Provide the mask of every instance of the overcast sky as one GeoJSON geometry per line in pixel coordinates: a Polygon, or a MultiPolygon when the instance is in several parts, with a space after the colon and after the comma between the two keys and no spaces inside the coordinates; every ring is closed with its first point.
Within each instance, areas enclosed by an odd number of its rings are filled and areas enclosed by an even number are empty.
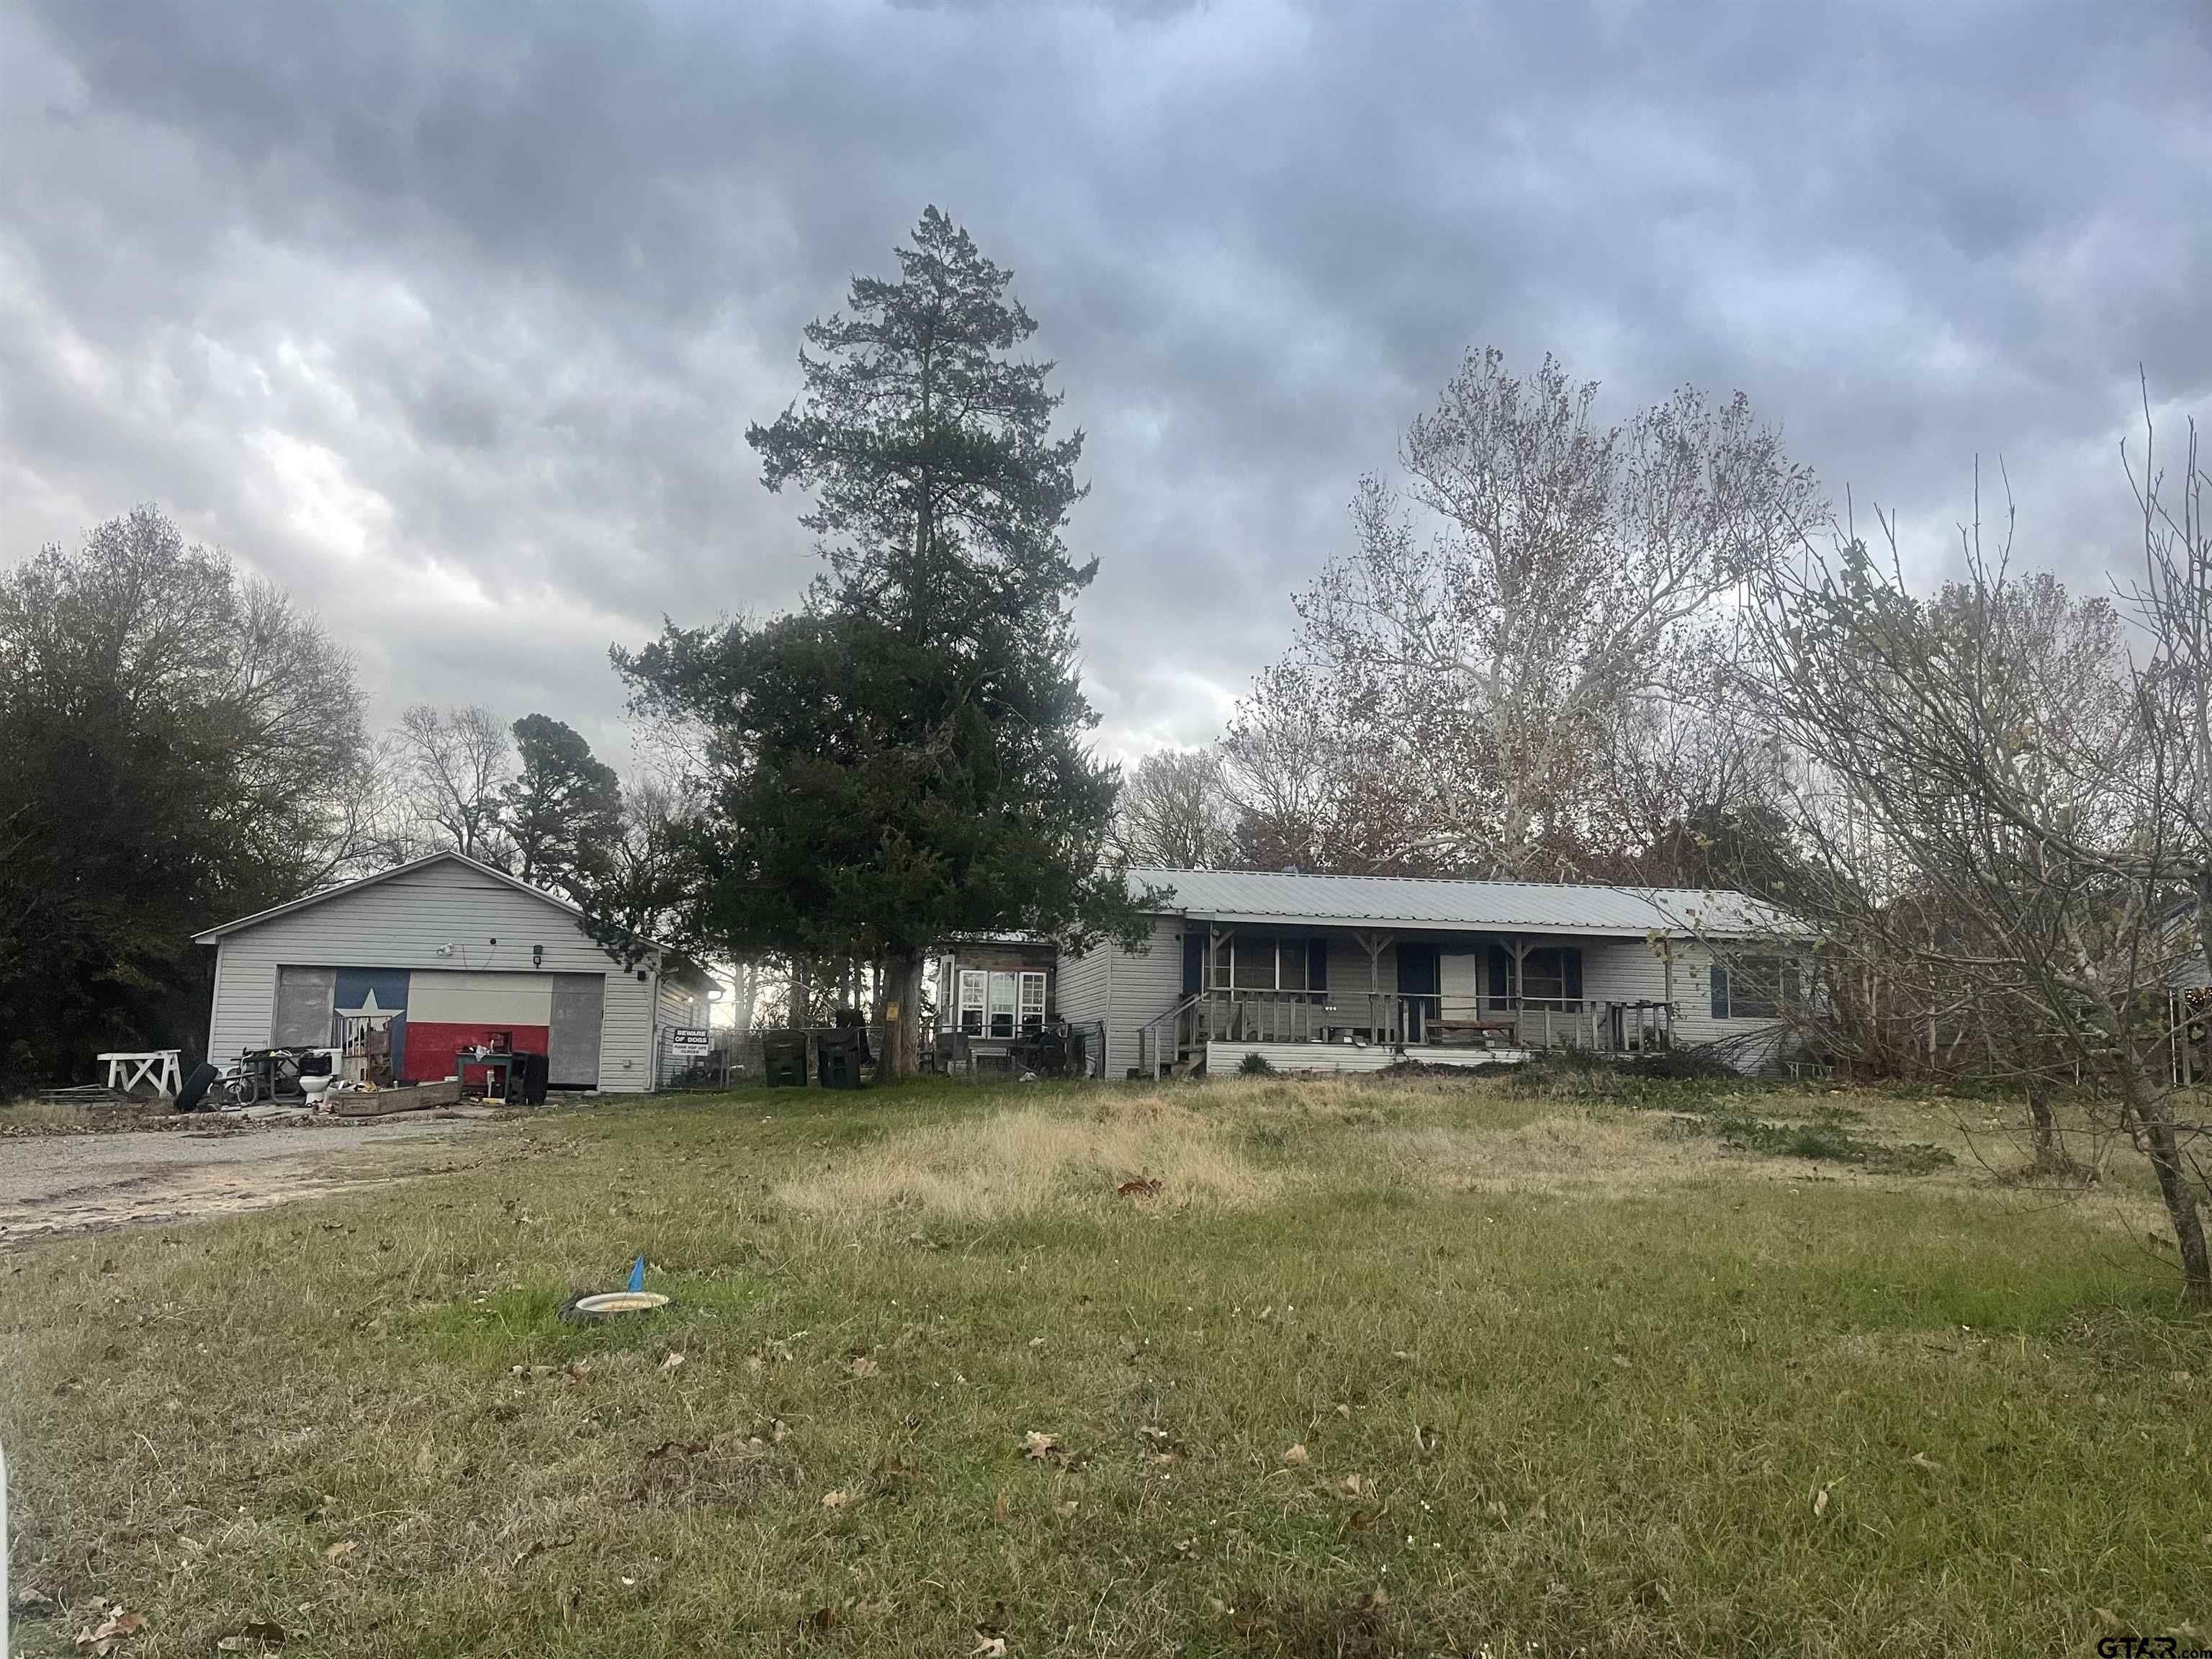
{"type": "Polygon", "coordinates": [[[145,501],[290,588],[353,643],[380,717],[416,699],[552,714],[622,759],[621,688],[605,653],[678,621],[791,604],[814,568],[795,499],[766,493],[741,433],[794,394],[798,335],[937,203],[1011,268],[1089,446],[1073,545],[1103,562],[1079,614],[1103,745],[1117,754],[1204,739],[1290,630],[1290,594],[1346,541],[1346,502],[1470,347],[1496,343],[1520,367],[1556,351],[1616,416],[1683,382],[1747,393],[1836,495],[1898,508],[1923,557],[1966,507],[1974,458],[2004,458],[2021,517],[2021,556],[2092,585],[2128,556],[2129,501],[2116,456],[2145,368],[2162,410],[2212,410],[2212,12],[2204,4],[645,4],[311,5],[302,0],[10,0],[0,12],[0,562],[145,501]]]}

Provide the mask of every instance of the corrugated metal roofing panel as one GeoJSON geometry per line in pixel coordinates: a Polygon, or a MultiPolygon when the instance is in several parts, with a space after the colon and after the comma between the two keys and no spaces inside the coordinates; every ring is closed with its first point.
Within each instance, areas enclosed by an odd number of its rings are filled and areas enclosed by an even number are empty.
{"type": "Polygon", "coordinates": [[[1776,908],[1733,890],[1536,883],[1135,868],[1128,872],[1133,890],[1173,888],[1168,908],[1179,913],[1225,920],[1326,922],[1441,928],[1502,928],[1533,932],[1700,934],[1733,937],[1803,930],[1776,908]]]}

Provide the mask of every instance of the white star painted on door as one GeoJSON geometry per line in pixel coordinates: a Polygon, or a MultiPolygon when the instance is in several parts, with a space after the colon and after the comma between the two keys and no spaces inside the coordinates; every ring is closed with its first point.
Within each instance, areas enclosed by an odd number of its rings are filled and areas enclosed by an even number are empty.
{"type": "Polygon", "coordinates": [[[382,1024],[404,1012],[404,1008],[386,1009],[380,1007],[373,986],[368,991],[362,1005],[350,1008],[337,1008],[337,1013],[350,1018],[365,1018],[374,1024],[382,1024]]]}

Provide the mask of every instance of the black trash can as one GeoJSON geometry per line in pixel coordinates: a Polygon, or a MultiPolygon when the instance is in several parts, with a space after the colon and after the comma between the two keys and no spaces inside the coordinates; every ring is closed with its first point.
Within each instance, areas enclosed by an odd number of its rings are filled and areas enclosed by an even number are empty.
{"type": "Polygon", "coordinates": [[[549,1085],[549,1054],[519,1051],[514,1055],[509,1084],[508,1103],[544,1104],[547,1096],[549,1085]]]}
{"type": "Polygon", "coordinates": [[[849,1028],[817,1033],[817,1041],[819,1084],[824,1088],[856,1089],[866,1086],[862,1071],[866,1048],[866,1034],[863,1029],[849,1028]]]}
{"type": "Polygon", "coordinates": [[[804,1035],[763,1037],[763,1060],[764,1079],[769,1086],[805,1086],[808,1080],[806,1043],[804,1035]]]}

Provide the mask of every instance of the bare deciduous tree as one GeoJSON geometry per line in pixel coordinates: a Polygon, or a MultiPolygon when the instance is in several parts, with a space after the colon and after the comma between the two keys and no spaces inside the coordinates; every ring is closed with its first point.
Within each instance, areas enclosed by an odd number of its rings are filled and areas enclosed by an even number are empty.
{"type": "Polygon", "coordinates": [[[446,844],[468,856],[499,862],[504,858],[500,828],[504,790],[510,775],[510,744],[507,729],[490,710],[476,706],[444,708],[418,703],[404,711],[395,733],[408,769],[410,801],[417,821],[434,829],[446,844]]]}
{"type": "MultiPolygon", "coordinates": [[[[2170,988],[2200,945],[2192,923],[2209,848],[2191,818],[2192,664],[2154,624],[2148,662],[2130,663],[2111,607],[2071,601],[2052,581],[2008,575],[2006,544],[1985,553],[1978,520],[1961,530],[1966,577],[1931,603],[1908,592],[1893,544],[1883,565],[1854,539],[1771,569],[1753,612],[1761,687],[1782,738],[1808,763],[1820,797],[1805,799],[1799,821],[1833,879],[1792,899],[1826,923],[1826,951],[1851,969],[1913,977],[1928,1001],[1931,1046],[1938,1017],[1972,1020],[1981,1041],[2014,1051],[2031,1084],[2061,1063],[2115,1105],[2118,1124],[2148,1156],[2171,1223],[2190,1303],[2212,1305],[2212,1277],[2199,1207],[2206,1181],[2173,1090],[2170,988]]],[[[2154,576],[2161,549],[2147,511],[2154,576]]]]}
{"type": "Polygon", "coordinates": [[[1115,849],[1131,864],[1165,868],[1202,869],[1216,867],[1231,856],[1234,825],[1223,781],[1219,753],[1211,748],[1189,750],[1163,750],[1144,757],[1124,773],[1114,834],[1115,849]]]}
{"type": "Polygon", "coordinates": [[[1716,602],[1795,540],[1824,510],[1810,471],[1792,464],[1741,395],[1719,408],[1690,388],[1613,428],[1595,422],[1595,385],[1574,386],[1552,357],[1526,381],[1508,373],[1498,351],[1468,356],[1434,410],[1413,422],[1401,447],[1407,487],[1365,480],[1352,507],[1357,546],[1301,597],[1295,661],[1365,718],[1368,734],[1425,776],[1419,790],[1432,814],[1414,841],[1435,863],[1519,877],[1566,875],[1591,808],[1592,781],[1613,719],[1638,696],[1667,688],[1671,669],[1713,622],[1716,602]]]}

